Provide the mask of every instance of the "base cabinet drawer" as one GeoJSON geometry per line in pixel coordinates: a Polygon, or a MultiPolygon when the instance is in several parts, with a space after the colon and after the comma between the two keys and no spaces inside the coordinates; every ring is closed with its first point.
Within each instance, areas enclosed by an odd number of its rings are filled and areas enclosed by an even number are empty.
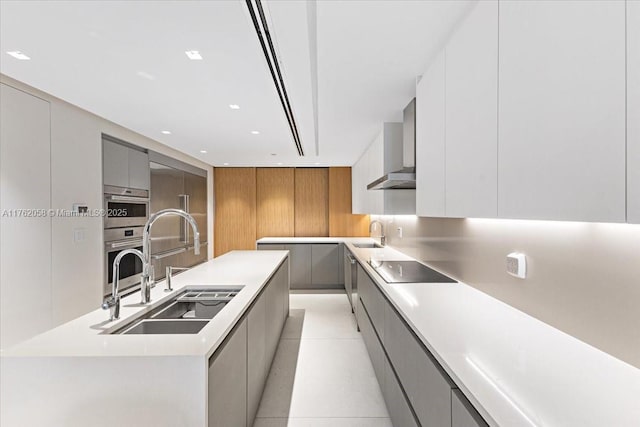
{"type": "Polygon", "coordinates": [[[382,388],[384,397],[393,426],[402,427],[419,427],[414,417],[409,404],[394,373],[388,360],[385,357],[384,370],[384,384],[382,388]]]}
{"type": "Polygon", "coordinates": [[[358,291],[363,304],[371,320],[371,322],[375,330],[383,344],[385,343],[384,334],[384,317],[386,300],[380,291],[377,286],[360,265],[358,265],[357,274],[358,291]]]}
{"type": "Polygon", "coordinates": [[[387,302],[385,306],[385,349],[409,399],[419,421],[424,426],[451,426],[451,392],[455,385],[413,334],[409,328],[393,307],[387,302]]]}
{"type": "Polygon", "coordinates": [[[358,301],[358,304],[356,308],[356,315],[361,334],[373,366],[376,377],[381,388],[384,386],[384,370],[385,356],[384,351],[376,334],[361,301],[358,301]]]}
{"type": "Polygon", "coordinates": [[[451,427],[488,427],[488,425],[480,415],[470,403],[459,389],[454,389],[452,395],[452,420],[451,427]]]}

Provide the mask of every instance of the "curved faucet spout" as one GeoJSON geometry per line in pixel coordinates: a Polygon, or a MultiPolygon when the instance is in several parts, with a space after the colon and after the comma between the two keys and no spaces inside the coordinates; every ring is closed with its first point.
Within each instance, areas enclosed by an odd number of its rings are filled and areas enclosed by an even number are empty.
{"type": "Polygon", "coordinates": [[[143,230],[143,271],[141,283],[141,290],[142,298],[141,302],[144,304],[150,302],[150,290],[151,286],[150,279],[151,262],[150,237],[151,228],[155,221],[164,216],[169,216],[174,215],[182,217],[190,224],[193,231],[194,241],[194,254],[200,255],[200,241],[198,228],[195,219],[188,213],[180,209],[165,209],[155,213],[148,218],[143,230]]]}
{"type": "Polygon", "coordinates": [[[112,291],[112,296],[102,304],[102,309],[110,309],[110,320],[112,321],[119,318],[120,305],[119,286],[119,271],[120,263],[123,257],[129,254],[132,254],[138,257],[144,263],[144,254],[138,250],[133,248],[124,250],[118,253],[113,262],[112,291]]]}

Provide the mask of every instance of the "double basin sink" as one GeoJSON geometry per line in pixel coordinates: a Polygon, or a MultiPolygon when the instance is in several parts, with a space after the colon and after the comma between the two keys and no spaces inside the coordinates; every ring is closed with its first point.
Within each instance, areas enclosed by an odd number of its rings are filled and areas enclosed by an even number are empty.
{"type": "Polygon", "coordinates": [[[139,334],[196,334],[219,312],[224,308],[229,301],[237,295],[241,287],[219,289],[201,289],[193,288],[184,290],[174,298],[168,301],[130,322],[124,326],[110,333],[130,335],[139,334]]]}

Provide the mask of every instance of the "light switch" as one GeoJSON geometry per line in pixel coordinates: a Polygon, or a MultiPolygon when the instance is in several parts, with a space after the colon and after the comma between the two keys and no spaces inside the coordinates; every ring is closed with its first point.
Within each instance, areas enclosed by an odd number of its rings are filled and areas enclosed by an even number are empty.
{"type": "Polygon", "coordinates": [[[526,256],[522,253],[518,253],[514,252],[507,255],[506,263],[507,271],[511,275],[522,279],[526,278],[526,256]]]}

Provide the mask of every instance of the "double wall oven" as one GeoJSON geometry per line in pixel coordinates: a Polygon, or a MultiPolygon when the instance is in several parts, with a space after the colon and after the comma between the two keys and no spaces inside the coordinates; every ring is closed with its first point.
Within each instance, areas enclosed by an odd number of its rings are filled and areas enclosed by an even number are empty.
{"type": "MultiPolygon", "coordinates": [[[[123,250],[134,248],[142,251],[142,239],[143,229],[149,216],[149,190],[134,189],[112,186],[104,186],[104,207],[105,211],[104,224],[105,259],[105,273],[103,295],[111,294],[113,271],[113,262],[116,256],[123,250]]],[[[142,264],[139,258],[134,256],[125,256],[120,262],[120,291],[125,294],[136,290],[141,280],[142,270],[142,264]]]]}

